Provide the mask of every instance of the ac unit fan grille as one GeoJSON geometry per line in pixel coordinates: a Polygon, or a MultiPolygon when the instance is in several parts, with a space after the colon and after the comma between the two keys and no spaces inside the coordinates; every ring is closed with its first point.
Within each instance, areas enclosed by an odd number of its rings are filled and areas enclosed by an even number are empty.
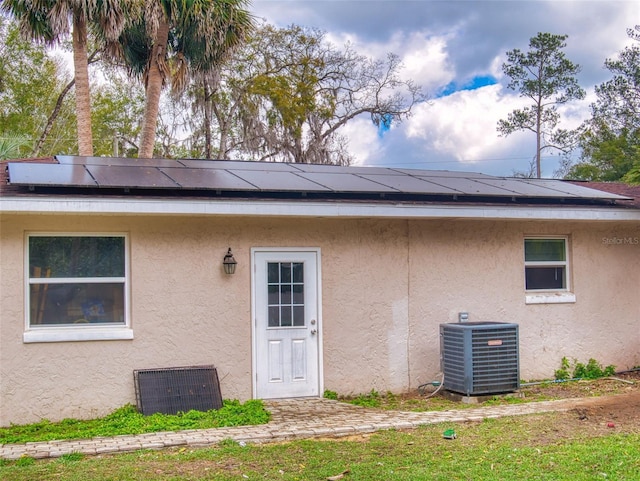
{"type": "Polygon", "coordinates": [[[500,393],[513,391],[519,388],[518,326],[514,324],[488,323],[462,323],[458,324],[441,324],[441,346],[442,366],[444,377],[444,388],[456,392],[470,395],[500,393]]]}

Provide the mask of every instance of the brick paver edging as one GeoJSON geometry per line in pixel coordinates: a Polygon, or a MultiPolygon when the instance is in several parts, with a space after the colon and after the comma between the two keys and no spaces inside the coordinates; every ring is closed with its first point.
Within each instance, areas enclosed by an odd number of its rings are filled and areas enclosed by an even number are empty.
{"type": "Polygon", "coordinates": [[[211,446],[228,439],[246,443],[260,443],[319,437],[338,437],[390,429],[409,429],[423,425],[449,422],[480,421],[484,419],[568,410],[590,402],[584,399],[572,399],[475,408],[461,410],[417,412],[384,411],[361,408],[334,401],[316,398],[266,402],[267,408],[274,407],[276,412],[268,424],[262,425],[152,433],[62,441],[36,442],[0,445],[0,459],[18,459],[26,456],[39,459],[53,458],[72,453],[91,455],[132,451],[143,449],[158,449],[180,446],[211,446]]]}

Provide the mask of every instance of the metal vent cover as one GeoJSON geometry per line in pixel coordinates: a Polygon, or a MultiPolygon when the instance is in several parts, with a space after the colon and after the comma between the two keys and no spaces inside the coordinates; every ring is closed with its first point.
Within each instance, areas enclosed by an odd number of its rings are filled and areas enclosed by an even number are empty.
{"type": "Polygon", "coordinates": [[[440,325],[441,365],[444,376],[443,387],[448,390],[466,395],[496,394],[515,391],[520,387],[519,372],[519,337],[517,324],[492,322],[445,323],[440,325]]]}
{"type": "Polygon", "coordinates": [[[150,415],[155,413],[174,414],[191,410],[205,411],[222,408],[222,400],[217,372],[215,366],[192,366],[190,367],[180,367],[138,370],[134,370],[134,378],[137,406],[138,411],[145,415],[150,415]]]}

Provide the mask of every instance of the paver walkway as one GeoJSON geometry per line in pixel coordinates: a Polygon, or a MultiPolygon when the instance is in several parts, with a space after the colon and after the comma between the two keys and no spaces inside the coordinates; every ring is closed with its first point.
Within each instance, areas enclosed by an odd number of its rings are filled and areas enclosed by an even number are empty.
{"type": "Polygon", "coordinates": [[[570,399],[445,411],[413,412],[389,411],[370,409],[321,398],[300,398],[265,401],[265,406],[272,414],[271,422],[263,425],[153,433],[63,441],[38,442],[0,445],[0,458],[15,459],[25,456],[36,458],[58,457],[70,453],[80,453],[91,455],[181,446],[210,446],[227,439],[248,443],[272,442],[317,437],[336,437],[367,433],[388,429],[407,429],[429,424],[449,422],[479,421],[483,419],[568,410],[593,403],[594,399],[570,399]]]}

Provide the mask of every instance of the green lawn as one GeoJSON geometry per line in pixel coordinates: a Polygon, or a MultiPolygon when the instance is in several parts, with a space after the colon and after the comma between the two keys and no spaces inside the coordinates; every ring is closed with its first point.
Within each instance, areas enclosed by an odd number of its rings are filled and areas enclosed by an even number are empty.
{"type": "Polygon", "coordinates": [[[16,461],[5,461],[0,464],[0,479],[7,480],[155,480],[322,480],[342,474],[343,481],[466,480],[480,481],[513,480],[553,480],[590,481],[597,480],[640,481],[640,433],[610,433],[595,435],[590,427],[570,423],[567,412],[541,415],[496,419],[475,423],[433,425],[405,432],[389,431],[347,440],[310,440],[287,443],[242,446],[230,441],[213,448],[194,449],[186,448],[157,451],[140,451],[126,454],[90,457],[71,455],[59,459],[37,461],[27,458],[16,461]],[[443,438],[443,430],[454,428],[458,439],[448,440],[443,438]]]}
{"type": "Polygon", "coordinates": [[[88,420],[66,419],[60,422],[53,423],[46,420],[28,425],[14,425],[0,429],[0,444],[73,439],[83,439],[101,436],[112,436],[164,431],[171,431],[263,424],[269,421],[270,415],[264,408],[261,400],[249,400],[244,403],[234,400],[225,400],[221,409],[204,412],[198,411],[191,411],[177,415],[166,415],[158,413],[148,416],[139,413],[133,405],[127,405],[102,418],[88,420]]]}

